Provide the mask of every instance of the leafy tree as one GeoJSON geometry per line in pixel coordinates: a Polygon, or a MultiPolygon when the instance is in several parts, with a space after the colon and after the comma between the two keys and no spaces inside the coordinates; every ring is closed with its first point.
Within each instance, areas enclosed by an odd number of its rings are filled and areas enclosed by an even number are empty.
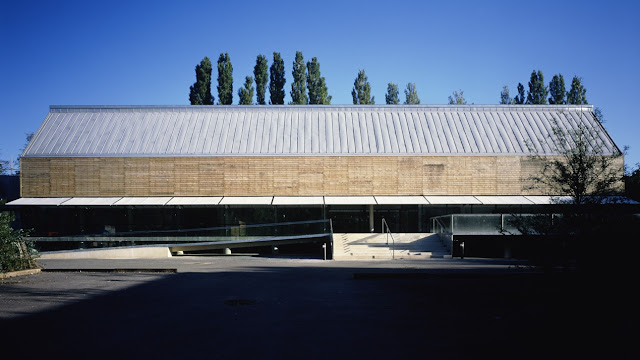
{"type": "Polygon", "coordinates": [[[462,105],[466,105],[467,103],[463,95],[463,91],[461,89],[460,92],[456,91],[453,92],[452,96],[448,97],[449,104],[462,105]]]}
{"type": "Polygon", "coordinates": [[[291,93],[292,100],[291,104],[296,105],[303,105],[308,104],[309,100],[307,96],[306,81],[306,68],[302,53],[300,51],[296,51],[296,55],[293,64],[293,68],[292,72],[293,78],[293,82],[291,86],[291,93]]]}
{"type": "Polygon", "coordinates": [[[0,160],[0,175],[2,175],[6,173],[8,171],[9,167],[9,161],[4,160],[0,160]]]}
{"type": "Polygon", "coordinates": [[[517,90],[518,90],[518,94],[513,98],[512,103],[515,104],[524,104],[525,100],[525,95],[524,86],[520,83],[518,83],[517,90]]]}
{"type": "Polygon", "coordinates": [[[196,81],[190,88],[189,100],[191,105],[214,105],[214,98],[211,93],[211,83],[212,65],[210,60],[207,56],[199,63],[201,64],[196,65],[195,71],[196,75],[196,81]]]}
{"type": "Polygon", "coordinates": [[[509,222],[523,235],[542,235],[542,244],[565,250],[559,259],[550,259],[548,255],[555,252],[549,248],[544,249],[543,265],[550,266],[557,260],[561,260],[567,267],[569,257],[568,248],[577,258],[579,267],[586,269],[590,267],[589,262],[600,249],[597,245],[598,239],[605,235],[610,236],[615,232],[628,226],[624,221],[625,215],[617,213],[618,208],[612,202],[622,191],[623,169],[623,154],[617,150],[612,154],[605,148],[595,128],[581,125],[571,130],[565,130],[556,122],[553,126],[553,149],[557,156],[546,156],[535,153],[528,160],[539,167],[539,171],[528,179],[528,185],[525,190],[533,189],[541,193],[550,195],[554,208],[548,208],[546,213],[534,215],[513,215],[509,222]]]}
{"type": "Polygon", "coordinates": [[[354,86],[352,90],[353,105],[360,105],[375,104],[375,98],[370,96],[371,91],[371,87],[367,77],[364,70],[360,70],[357,77],[354,82],[354,86]]]}
{"type": "Polygon", "coordinates": [[[640,163],[635,164],[635,169],[625,173],[625,195],[629,198],[640,202],[640,163]]]}
{"type": "Polygon", "coordinates": [[[547,104],[547,100],[548,90],[544,83],[544,78],[542,73],[539,69],[537,72],[534,70],[531,75],[529,83],[529,91],[527,97],[526,104],[547,104]]]}
{"type": "Polygon", "coordinates": [[[309,104],[330,104],[332,96],[328,95],[328,91],[327,87],[325,83],[325,78],[321,76],[320,69],[320,65],[316,57],[313,57],[311,62],[307,62],[307,85],[309,94],[308,98],[309,100],[309,104]]]}
{"type": "Polygon", "coordinates": [[[386,105],[387,104],[396,105],[400,103],[398,85],[394,83],[390,82],[389,84],[388,82],[387,92],[385,96],[386,105]]]}
{"type": "Polygon", "coordinates": [[[267,80],[268,82],[268,76],[267,72],[268,68],[267,63],[267,59],[265,55],[258,55],[256,60],[256,64],[254,68],[254,74],[256,86],[257,94],[257,103],[260,105],[266,105],[265,99],[267,80]]]}
{"type": "Polygon", "coordinates": [[[588,104],[586,97],[586,90],[582,84],[582,78],[574,76],[572,81],[570,90],[567,94],[567,103],[570,104],[580,105],[584,104],[588,104]]]}
{"type": "Polygon", "coordinates": [[[228,53],[221,53],[217,63],[218,71],[218,87],[217,85],[219,104],[222,105],[231,105],[233,98],[233,75],[232,77],[233,68],[231,63],[230,58],[228,53]]]}
{"type": "Polygon", "coordinates": [[[509,89],[507,85],[505,85],[504,84],[503,89],[500,94],[501,99],[500,100],[500,104],[510,104],[512,101],[511,97],[510,99],[509,89]]]}
{"type": "Polygon", "coordinates": [[[0,272],[16,271],[38,267],[33,258],[33,254],[35,251],[31,242],[25,241],[25,237],[28,237],[28,232],[21,229],[15,230],[11,227],[14,217],[12,213],[8,212],[0,212],[0,272]]]}
{"type": "Polygon", "coordinates": [[[580,125],[574,130],[565,130],[556,123],[553,128],[555,139],[555,150],[560,156],[552,157],[537,155],[531,156],[534,162],[541,165],[541,171],[530,178],[531,183],[530,188],[545,191],[552,195],[565,195],[570,196],[574,204],[583,204],[595,201],[600,201],[602,196],[619,194],[623,171],[621,158],[623,154],[619,153],[608,155],[597,133],[584,125],[580,125]]]}
{"type": "Polygon", "coordinates": [[[273,62],[270,68],[270,82],[269,86],[270,94],[270,104],[276,105],[280,105],[284,104],[284,99],[285,95],[284,86],[286,82],[284,64],[284,62],[279,52],[273,52],[273,62]]]}
{"type": "Polygon", "coordinates": [[[416,86],[414,83],[408,83],[405,90],[404,89],[405,96],[405,100],[404,104],[413,105],[415,105],[420,104],[420,100],[417,93],[416,86]]]}
{"type": "Polygon", "coordinates": [[[549,89],[550,95],[549,99],[549,104],[566,104],[565,95],[566,91],[565,90],[565,86],[563,76],[560,74],[558,74],[553,76],[552,80],[549,84],[549,89]]]}
{"type": "Polygon", "coordinates": [[[252,103],[254,91],[253,84],[253,78],[249,76],[246,76],[244,86],[240,89],[238,91],[239,101],[239,105],[251,105],[252,103]]]}

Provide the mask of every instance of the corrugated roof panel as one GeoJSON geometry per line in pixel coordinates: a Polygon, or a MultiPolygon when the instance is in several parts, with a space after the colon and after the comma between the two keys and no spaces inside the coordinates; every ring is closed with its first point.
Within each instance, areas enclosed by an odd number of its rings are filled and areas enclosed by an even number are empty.
{"type": "Polygon", "coordinates": [[[327,133],[326,122],[327,124],[326,118],[327,114],[324,112],[320,112],[318,118],[318,130],[317,134],[318,138],[318,148],[317,153],[327,154],[327,133]]]}
{"type": "Polygon", "coordinates": [[[609,153],[617,153],[617,146],[593,116],[591,106],[552,105],[540,106],[334,106],[314,105],[308,106],[89,106],[53,107],[24,153],[26,157],[86,156],[191,156],[322,155],[391,155],[398,154],[421,155],[475,154],[516,155],[529,154],[529,144],[540,154],[557,154],[552,133],[555,122],[563,131],[573,132],[580,127],[587,127],[609,153]]]}
{"type": "Polygon", "coordinates": [[[436,112],[434,120],[438,122],[439,125],[442,130],[444,137],[444,142],[448,148],[447,152],[454,153],[458,153],[458,148],[457,150],[456,142],[454,142],[452,132],[452,128],[453,124],[450,124],[445,116],[445,114],[440,112],[436,112]]]}
{"type": "Polygon", "coordinates": [[[360,123],[359,114],[360,113],[356,112],[351,114],[351,119],[353,128],[354,150],[355,153],[363,153],[362,139],[363,139],[360,123]]]}
{"type": "Polygon", "coordinates": [[[500,134],[500,138],[503,139],[504,143],[507,148],[507,153],[519,153],[520,148],[517,148],[517,143],[514,143],[515,135],[509,125],[509,123],[504,113],[499,112],[495,114],[496,125],[498,130],[500,134]]]}
{"type": "Polygon", "coordinates": [[[311,153],[316,154],[320,152],[319,148],[320,146],[319,135],[320,121],[320,117],[318,112],[312,112],[310,122],[311,140],[312,138],[311,145],[311,153]]]}
{"type": "Polygon", "coordinates": [[[488,135],[487,137],[491,144],[492,149],[492,153],[506,152],[507,148],[501,135],[496,124],[495,116],[498,116],[491,112],[485,113],[479,113],[479,121],[483,124],[488,135]]]}
{"type": "Polygon", "coordinates": [[[427,132],[430,137],[432,144],[433,149],[434,147],[434,152],[438,153],[443,152],[449,150],[444,150],[444,146],[446,146],[446,141],[444,141],[442,137],[445,135],[442,132],[438,127],[431,114],[425,112],[424,117],[428,128],[427,132]]]}
{"type": "Polygon", "coordinates": [[[385,140],[388,144],[388,133],[386,139],[384,136],[386,133],[383,128],[382,121],[379,113],[374,112],[372,115],[373,117],[374,133],[376,141],[376,152],[381,154],[386,152],[385,140]]]}
{"type": "Polygon", "coordinates": [[[303,134],[304,144],[304,153],[307,154],[311,153],[311,148],[312,142],[311,131],[312,123],[315,119],[312,119],[312,113],[310,112],[303,112],[304,117],[303,115],[304,130],[303,134]]]}
{"type": "Polygon", "coordinates": [[[470,113],[465,113],[465,120],[471,132],[472,136],[474,140],[474,145],[479,153],[490,153],[491,147],[489,143],[489,146],[484,145],[488,135],[478,118],[476,114],[470,113]]]}

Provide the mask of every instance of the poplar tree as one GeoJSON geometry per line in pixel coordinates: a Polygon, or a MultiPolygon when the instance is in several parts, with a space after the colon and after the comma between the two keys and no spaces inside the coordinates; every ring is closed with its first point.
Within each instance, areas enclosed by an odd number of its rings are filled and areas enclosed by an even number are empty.
{"type": "Polygon", "coordinates": [[[249,76],[246,76],[244,86],[238,90],[239,101],[239,105],[251,105],[252,103],[254,91],[253,84],[253,78],[249,76]]]}
{"type": "Polygon", "coordinates": [[[534,70],[531,75],[529,83],[529,91],[527,97],[526,104],[547,104],[547,100],[548,90],[544,83],[544,79],[543,74],[539,69],[537,72],[534,70]]]}
{"type": "Polygon", "coordinates": [[[273,52],[273,62],[270,68],[270,82],[269,86],[270,96],[270,104],[276,105],[280,105],[284,104],[284,99],[285,95],[284,86],[286,82],[284,66],[284,62],[279,52],[273,52]]]}
{"type": "Polygon", "coordinates": [[[588,104],[586,97],[586,90],[582,84],[582,78],[574,76],[572,82],[570,90],[567,94],[567,103],[570,104],[582,105],[583,104],[588,104]]]}
{"type": "Polygon", "coordinates": [[[524,86],[520,83],[519,82],[517,88],[518,94],[513,98],[512,103],[515,104],[524,104],[525,100],[525,93],[524,86]]]}
{"type": "Polygon", "coordinates": [[[453,92],[452,96],[448,97],[449,104],[458,105],[466,105],[467,103],[466,98],[465,100],[463,93],[464,93],[461,89],[460,92],[456,91],[453,92]]]}
{"type": "Polygon", "coordinates": [[[292,69],[293,82],[291,85],[291,90],[290,94],[292,98],[292,102],[289,104],[298,105],[303,105],[308,104],[309,101],[307,96],[306,81],[306,68],[303,57],[302,52],[296,51],[295,59],[293,63],[293,71],[292,69]]]}
{"type": "Polygon", "coordinates": [[[320,69],[320,65],[316,57],[313,57],[311,62],[307,62],[307,85],[309,94],[308,99],[309,104],[330,104],[332,97],[328,95],[328,91],[327,87],[325,83],[325,78],[321,76],[320,69]]]}
{"type": "Polygon", "coordinates": [[[385,98],[386,104],[395,105],[399,104],[400,103],[398,85],[392,82],[389,82],[387,88],[387,92],[385,96],[385,98]]]}
{"type": "Polygon", "coordinates": [[[505,85],[504,84],[503,89],[500,94],[500,104],[507,105],[505,104],[510,104],[512,101],[511,97],[510,99],[509,89],[507,85],[505,85]]]}
{"type": "Polygon", "coordinates": [[[219,104],[222,105],[231,105],[233,96],[233,79],[232,75],[233,69],[230,58],[228,53],[221,53],[217,63],[218,71],[218,87],[217,85],[219,104]]]}
{"type": "Polygon", "coordinates": [[[352,90],[353,105],[358,105],[375,104],[375,98],[370,96],[371,91],[371,87],[367,77],[364,70],[360,70],[357,77],[354,82],[354,86],[352,90]]]}
{"type": "Polygon", "coordinates": [[[195,67],[196,81],[190,88],[189,100],[191,105],[214,105],[214,99],[211,93],[211,83],[212,65],[210,59],[205,56],[203,60],[195,67]]]}
{"type": "Polygon", "coordinates": [[[257,100],[258,105],[266,105],[265,99],[267,80],[268,82],[268,76],[267,72],[268,68],[267,63],[267,59],[265,55],[258,55],[256,60],[256,64],[254,68],[254,74],[256,86],[257,100]]]}
{"type": "Polygon", "coordinates": [[[413,105],[420,104],[420,100],[417,93],[416,86],[414,83],[408,83],[405,90],[404,89],[405,96],[405,100],[404,104],[413,105]]]}
{"type": "Polygon", "coordinates": [[[565,89],[565,85],[563,77],[561,74],[558,74],[553,76],[552,80],[549,84],[549,91],[550,95],[549,100],[549,104],[566,104],[565,97],[566,92],[565,89]]]}

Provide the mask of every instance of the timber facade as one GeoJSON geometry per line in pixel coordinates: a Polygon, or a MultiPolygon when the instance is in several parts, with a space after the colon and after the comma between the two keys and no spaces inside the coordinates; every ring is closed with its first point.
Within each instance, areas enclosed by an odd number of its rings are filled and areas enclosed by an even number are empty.
{"type": "Polygon", "coordinates": [[[233,157],[122,157],[22,158],[22,197],[44,197],[163,196],[332,196],[403,195],[544,195],[538,191],[526,190],[526,180],[539,170],[534,161],[525,156],[333,156],[233,157]]]}

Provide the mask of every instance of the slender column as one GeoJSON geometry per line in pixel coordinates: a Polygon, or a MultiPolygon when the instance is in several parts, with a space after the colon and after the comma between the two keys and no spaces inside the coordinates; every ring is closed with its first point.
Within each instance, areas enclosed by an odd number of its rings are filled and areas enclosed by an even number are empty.
{"type": "Polygon", "coordinates": [[[375,232],[374,231],[374,205],[370,204],[372,205],[369,205],[369,228],[371,233],[375,232]]]}

